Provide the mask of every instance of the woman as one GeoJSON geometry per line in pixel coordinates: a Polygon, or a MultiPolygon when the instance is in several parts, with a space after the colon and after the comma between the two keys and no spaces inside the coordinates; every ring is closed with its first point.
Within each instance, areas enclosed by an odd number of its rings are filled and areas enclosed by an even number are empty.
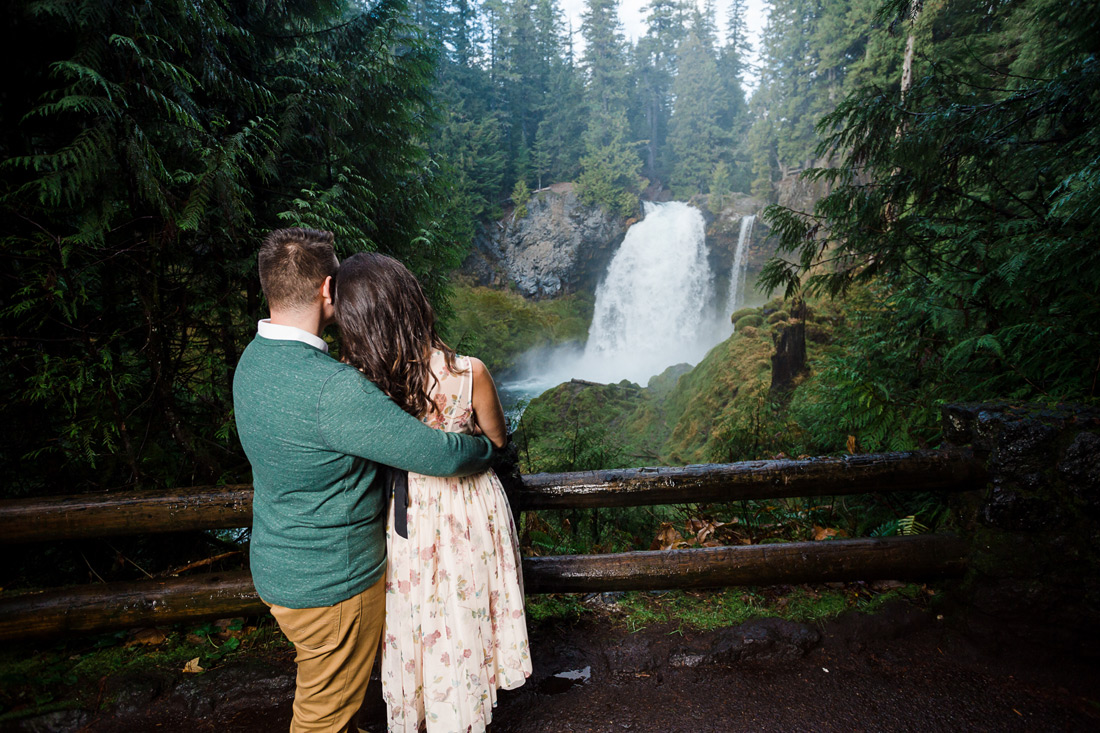
{"type": "MultiPolygon", "coordinates": [[[[389,709],[389,731],[483,731],[491,720],[497,690],[518,688],[531,673],[516,534],[508,503],[499,480],[491,470],[468,477],[435,478],[411,473],[408,478],[407,539],[395,532],[393,503],[387,528],[388,571],[382,667],[383,693],[389,709]]],[[[506,425],[493,380],[480,360],[457,355],[436,335],[433,311],[413,275],[398,260],[375,253],[359,253],[342,263],[336,278],[336,314],[342,335],[342,358],[360,370],[407,411],[436,428],[453,432],[482,432],[499,448],[506,443],[506,425]]]]}

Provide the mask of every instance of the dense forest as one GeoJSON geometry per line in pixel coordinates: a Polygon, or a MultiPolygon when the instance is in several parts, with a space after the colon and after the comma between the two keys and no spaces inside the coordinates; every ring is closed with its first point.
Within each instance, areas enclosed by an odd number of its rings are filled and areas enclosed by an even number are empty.
{"type": "Polygon", "coordinates": [[[587,0],[578,28],[571,27],[556,0],[357,0],[129,2],[39,0],[17,4],[2,32],[11,75],[0,92],[0,188],[5,270],[0,298],[5,496],[249,480],[235,437],[229,395],[233,366],[264,311],[255,271],[255,243],[268,228],[299,224],[333,230],[342,255],[367,248],[392,254],[411,266],[446,320],[450,273],[459,265],[478,227],[552,182],[573,181],[582,201],[635,215],[640,197],[706,195],[713,209],[735,191],[773,203],[796,176],[815,191],[813,211],[767,210],[782,252],[765,273],[766,282],[793,297],[851,296],[841,347],[829,352],[801,423],[828,427],[838,441],[860,429],[868,449],[934,441],[937,404],[958,399],[1095,400],[1100,372],[1100,266],[1095,219],[1100,203],[1100,13],[1096,3],[1053,0],[851,0],[773,0],[757,58],[748,46],[744,0],[733,0],[722,18],[710,4],[654,0],[646,6],[648,31],[633,43],[624,36],[615,0],[587,0]]]}

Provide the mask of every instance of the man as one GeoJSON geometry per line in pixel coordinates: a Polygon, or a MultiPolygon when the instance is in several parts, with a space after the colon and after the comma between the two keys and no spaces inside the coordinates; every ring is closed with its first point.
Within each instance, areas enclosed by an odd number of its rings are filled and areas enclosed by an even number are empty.
{"type": "Polygon", "coordinates": [[[297,680],[291,733],[356,731],[355,716],[363,700],[382,627],[384,611],[386,493],[379,475],[379,464],[431,475],[466,475],[486,469],[493,451],[489,439],[436,431],[406,413],[355,369],[331,358],[320,335],[334,319],[332,282],[338,266],[331,233],[305,229],[271,231],[259,251],[259,278],[270,309],[270,318],[259,322],[257,336],[243,352],[234,377],[234,408],[239,437],[253,469],[254,491],[251,567],[256,589],[296,650],[297,680]]]}

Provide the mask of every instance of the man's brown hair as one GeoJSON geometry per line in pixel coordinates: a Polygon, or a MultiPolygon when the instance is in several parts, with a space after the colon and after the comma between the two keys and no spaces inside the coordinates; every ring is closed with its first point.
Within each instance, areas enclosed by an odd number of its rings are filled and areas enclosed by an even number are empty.
{"type": "Polygon", "coordinates": [[[261,285],[270,307],[291,310],[301,309],[313,302],[325,278],[336,275],[339,265],[333,246],[334,236],[332,232],[301,228],[287,228],[272,231],[264,240],[259,251],[258,260],[261,285]]]}

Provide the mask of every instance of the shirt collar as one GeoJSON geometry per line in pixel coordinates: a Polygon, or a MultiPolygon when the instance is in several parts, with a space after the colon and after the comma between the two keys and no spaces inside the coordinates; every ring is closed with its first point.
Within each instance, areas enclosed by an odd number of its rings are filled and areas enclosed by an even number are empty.
{"type": "Polygon", "coordinates": [[[261,319],[257,325],[257,332],[260,337],[275,340],[291,340],[303,342],[326,353],[329,349],[327,343],[317,335],[293,326],[272,323],[269,319],[261,319]]]}

